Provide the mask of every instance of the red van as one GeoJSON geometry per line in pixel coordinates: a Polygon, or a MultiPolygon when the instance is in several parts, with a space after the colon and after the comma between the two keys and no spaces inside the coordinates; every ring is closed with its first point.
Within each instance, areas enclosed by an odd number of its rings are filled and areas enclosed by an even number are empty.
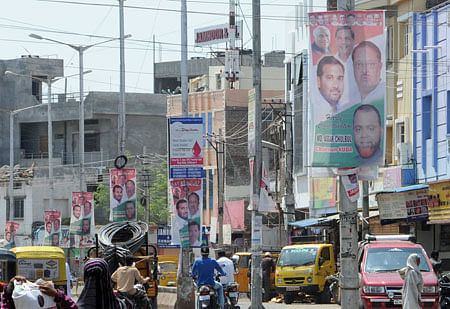
{"type": "Polygon", "coordinates": [[[403,281],[397,270],[406,266],[407,259],[411,253],[417,253],[420,257],[420,268],[424,281],[424,288],[421,296],[422,308],[438,308],[439,300],[439,294],[438,281],[426,252],[421,245],[415,243],[415,236],[409,235],[367,235],[366,241],[360,242],[358,252],[359,271],[360,279],[361,308],[402,308],[402,290],[403,281]]]}

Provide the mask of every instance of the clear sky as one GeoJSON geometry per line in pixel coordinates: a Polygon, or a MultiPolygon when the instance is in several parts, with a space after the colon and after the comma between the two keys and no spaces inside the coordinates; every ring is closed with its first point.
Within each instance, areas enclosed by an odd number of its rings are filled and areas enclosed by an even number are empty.
{"type": "MultiPolygon", "coordinates": [[[[64,59],[65,75],[77,74],[79,65],[77,52],[69,47],[28,37],[31,32],[42,36],[77,45],[86,45],[102,41],[108,38],[119,36],[119,15],[118,0],[2,0],[2,8],[0,18],[0,59],[4,60],[18,58],[22,55],[35,55],[46,57],[64,59]]],[[[131,34],[132,38],[126,40],[126,92],[153,92],[153,34],[156,41],[156,61],[180,60],[180,10],[181,4],[179,0],[125,0],[125,34],[131,34]]],[[[119,91],[119,40],[88,49],[83,57],[85,70],[91,69],[93,72],[85,76],[85,91],[119,91]]],[[[222,24],[228,21],[228,9],[229,5],[227,0],[188,0],[188,57],[197,56],[208,56],[209,47],[193,47],[194,29],[212,25],[222,24]]],[[[272,50],[285,50],[285,17],[292,14],[296,0],[261,0],[262,49],[263,53],[272,50]]],[[[251,14],[251,0],[241,0],[241,7],[245,17],[244,26],[244,47],[252,49],[251,34],[252,23],[251,14]]],[[[78,77],[73,77],[68,80],[68,92],[79,92],[78,77]]],[[[53,89],[54,93],[64,93],[64,81],[54,83],[53,89]]],[[[225,45],[220,45],[219,49],[223,50],[225,45]]],[[[242,16],[239,7],[237,13],[242,16]]]]}

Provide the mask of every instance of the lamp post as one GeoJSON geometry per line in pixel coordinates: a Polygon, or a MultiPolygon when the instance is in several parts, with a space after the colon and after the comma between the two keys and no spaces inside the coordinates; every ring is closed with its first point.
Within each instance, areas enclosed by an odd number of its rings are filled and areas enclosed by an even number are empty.
{"type": "MultiPolygon", "coordinates": [[[[29,37],[41,40],[45,40],[64,45],[68,46],[75,50],[79,53],[79,69],[80,81],[79,86],[80,90],[80,108],[79,131],[79,162],[80,184],[80,191],[84,191],[84,91],[83,66],[84,68],[83,59],[83,55],[86,50],[94,46],[102,44],[108,42],[113,41],[119,38],[114,38],[98,42],[93,44],[87,45],[75,45],[67,43],[57,40],[48,38],[35,34],[30,34],[29,37]]],[[[126,35],[123,39],[131,37],[131,35],[126,35]]]]}
{"type": "MultiPolygon", "coordinates": [[[[51,110],[52,96],[51,87],[53,83],[61,79],[74,76],[78,74],[54,78],[48,77],[46,79],[17,73],[10,71],[5,71],[4,75],[11,75],[33,79],[46,83],[48,87],[47,91],[48,99],[47,107],[48,119],[48,158],[49,180],[49,187],[50,191],[49,202],[49,209],[54,211],[54,190],[53,167],[53,144],[52,121],[51,110]]],[[[90,70],[83,72],[83,74],[87,74],[93,71],[90,70]]],[[[10,118],[10,131],[12,126],[13,120],[12,122],[10,118]]],[[[41,106],[40,104],[35,106],[41,106]]]]}

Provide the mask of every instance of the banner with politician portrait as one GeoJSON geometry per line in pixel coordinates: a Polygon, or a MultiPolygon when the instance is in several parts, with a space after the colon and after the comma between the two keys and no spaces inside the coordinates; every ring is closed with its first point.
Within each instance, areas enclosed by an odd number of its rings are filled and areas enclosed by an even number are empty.
{"type": "Polygon", "coordinates": [[[70,234],[75,236],[72,246],[77,248],[80,247],[87,247],[93,245],[93,236],[95,233],[94,204],[94,199],[93,192],[72,192],[72,206],[70,228],[70,234]]]}
{"type": "Polygon", "coordinates": [[[6,221],[5,224],[5,243],[4,248],[9,249],[13,248],[16,246],[15,241],[15,236],[18,229],[20,225],[19,223],[6,221]]]}
{"type": "Polygon", "coordinates": [[[202,178],[197,179],[174,179],[170,180],[171,191],[173,204],[171,208],[172,237],[171,237],[173,245],[180,245],[184,247],[190,246],[193,247],[200,247],[202,244],[202,221],[203,197],[202,178]]]}
{"type": "Polygon", "coordinates": [[[135,221],[137,215],[136,192],[136,169],[110,169],[110,220],[115,221],[135,221]]]}
{"type": "Polygon", "coordinates": [[[384,165],[385,127],[385,99],[386,95],[385,58],[386,35],[384,29],[384,11],[330,11],[309,13],[310,37],[311,42],[310,47],[309,67],[311,108],[312,112],[314,145],[312,163],[312,167],[348,167],[384,165]]]}
{"type": "Polygon", "coordinates": [[[53,211],[44,211],[44,223],[45,227],[44,240],[44,244],[47,245],[55,246],[59,247],[60,243],[61,235],[61,212],[52,210],[53,211]]]}

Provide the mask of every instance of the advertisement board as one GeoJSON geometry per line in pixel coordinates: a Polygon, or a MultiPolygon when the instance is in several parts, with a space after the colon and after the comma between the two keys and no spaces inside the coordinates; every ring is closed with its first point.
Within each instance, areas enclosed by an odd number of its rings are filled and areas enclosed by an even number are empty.
{"type": "Polygon", "coordinates": [[[310,79],[310,95],[313,125],[313,141],[314,145],[312,163],[312,167],[337,167],[344,168],[348,167],[384,165],[385,131],[385,105],[386,87],[385,68],[386,64],[385,57],[386,38],[384,26],[384,11],[330,11],[309,13],[310,39],[309,75],[310,79]]]}
{"type": "Polygon", "coordinates": [[[110,220],[115,221],[136,221],[137,212],[136,195],[136,169],[110,169],[110,220]]]}
{"type": "Polygon", "coordinates": [[[5,242],[4,248],[8,249],[12,248],[16,246],[15,240],[15,236],[18,229],[20,225],[19,223],[6,221],[5,224],[5,238],[6,244],[5,242]]]}
{"type": "Polygon", "coordinates": [[[59,247],[60,243],[61,235],[61,211],[44,211],[44,221],[45,229],[44,244],[47,245],[55,246],[59,247]]]}
{"type": "Polygon", "coordinates": [[[92,192],[72,192],[72,206],[70,226],[70,234],[74,236],[74,243],[69,246],[74,248],[84,247],[88,247],[92,246],[95,233],[94,203],[94,197],[92,192]]]}

